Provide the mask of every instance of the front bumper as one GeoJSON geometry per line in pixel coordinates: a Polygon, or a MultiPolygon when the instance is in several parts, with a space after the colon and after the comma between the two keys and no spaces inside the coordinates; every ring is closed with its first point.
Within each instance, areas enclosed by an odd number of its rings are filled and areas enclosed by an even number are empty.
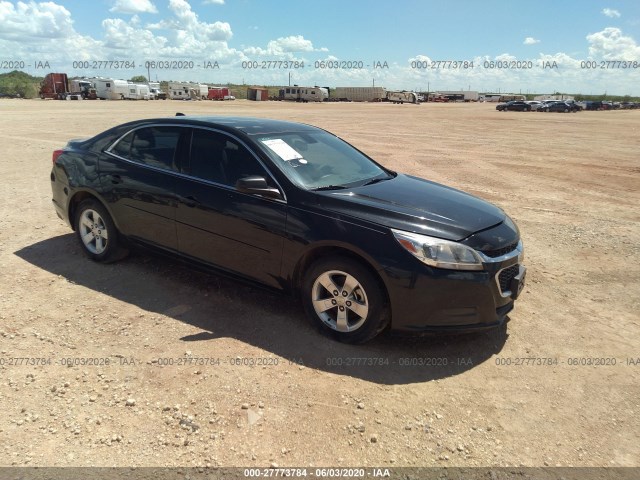
{"type": "Polygon", "coordinates": [[[464,332],[485,330],[501,326],[507,319],[507,314],[513,309],[515,300],[523,289],[527,270],[521,263],[523,258],[521,246],[517,251],[491,261],[483,271],[457,271],[437,269],[407,259],[406,265],[397,265],[385,267],[382,272],[388,289],[392,313],[392,329],[396,331],[418,333],[453,332],[464,332]]]}

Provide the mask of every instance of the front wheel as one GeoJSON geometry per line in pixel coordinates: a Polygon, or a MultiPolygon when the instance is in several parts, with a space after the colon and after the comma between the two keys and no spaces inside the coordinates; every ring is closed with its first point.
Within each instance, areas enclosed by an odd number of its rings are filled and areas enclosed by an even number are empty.
{"type": "Polygon", "coordinates": [[[324,333],[342,342],[349,343],[363,343],[373,338],[383,331],[389,323],[389,316],[386,295],[378,279],[366,268],[358,262],[346,257],[334,257],[314,263],[305,275],[302,286],[302,298],[306,313],[324,333]]]}
{"type": "Polygon", "coordinates": [[[76,220],[75,224],[77,237],[84,252],[91,259],[98,262],[112,262],[123,258],[129,252],[121,246],[118,236],[118,232],[112,219],[105,207],[97,201],[92,199],[87,199],[79,204],[76,214],[76,220]]]}

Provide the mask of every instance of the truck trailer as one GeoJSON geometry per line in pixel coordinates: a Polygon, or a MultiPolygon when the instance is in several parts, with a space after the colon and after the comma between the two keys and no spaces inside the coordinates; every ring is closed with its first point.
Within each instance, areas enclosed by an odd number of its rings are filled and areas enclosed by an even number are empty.
{"type": "Polygon", "coordinates": [[[227,87],[222,87],[214,86],[208,88],[208,94],[207,98],[210,100],[225,100],[225,97],[228,98],[232,96],[230,89],[227,87]]]}
{"type": "Polygon", "coordinates": [[[45,77],[41,84],[39,94],[41,99],[53,99],[64,100],[69,92],[69,87],[67,74],[63,73],[48,73],[45,77]]]}
{"type": "Polygon", "coordinates": [[[371,102],[380,101],[386,98],[386,90],[382,87],[337,87],[331,91],[331,99],[337,101],[371,102]]]}

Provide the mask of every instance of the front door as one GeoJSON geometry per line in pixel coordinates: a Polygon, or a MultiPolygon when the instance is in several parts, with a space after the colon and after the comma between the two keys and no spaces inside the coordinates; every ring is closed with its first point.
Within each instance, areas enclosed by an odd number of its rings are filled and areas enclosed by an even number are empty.
{"type": "Polygon", "coordinates": [[[275,183],[265,168],[241,142],[225,133],[212,130],[193,128],[190,150],[190,158],[187,176],[176,179],[176,192],[178,203],[176,213],[176,222],[179,252],[207,262],[225,270],[280,288],[279,278],[286,221],[287,206],[283,200],[268,199],[258,195],[240,193],[234,187],[239,178],[254,175],[264,176],[275,187],[275,183]]]}

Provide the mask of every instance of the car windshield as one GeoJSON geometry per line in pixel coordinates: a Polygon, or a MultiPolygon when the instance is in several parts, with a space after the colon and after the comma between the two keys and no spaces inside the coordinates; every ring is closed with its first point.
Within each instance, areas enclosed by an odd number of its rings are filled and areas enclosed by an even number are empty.
{"type": "Polygon", "coordinates": [[[335,189],[363,184],[392,177],[388,173],[363,154],[345,142],[333,135],[322,131],[315,132],[291,132],[260,136],[256,138],[257,142],[289,179],[303,188],[311,190],[318,189],[335,189]]]}

